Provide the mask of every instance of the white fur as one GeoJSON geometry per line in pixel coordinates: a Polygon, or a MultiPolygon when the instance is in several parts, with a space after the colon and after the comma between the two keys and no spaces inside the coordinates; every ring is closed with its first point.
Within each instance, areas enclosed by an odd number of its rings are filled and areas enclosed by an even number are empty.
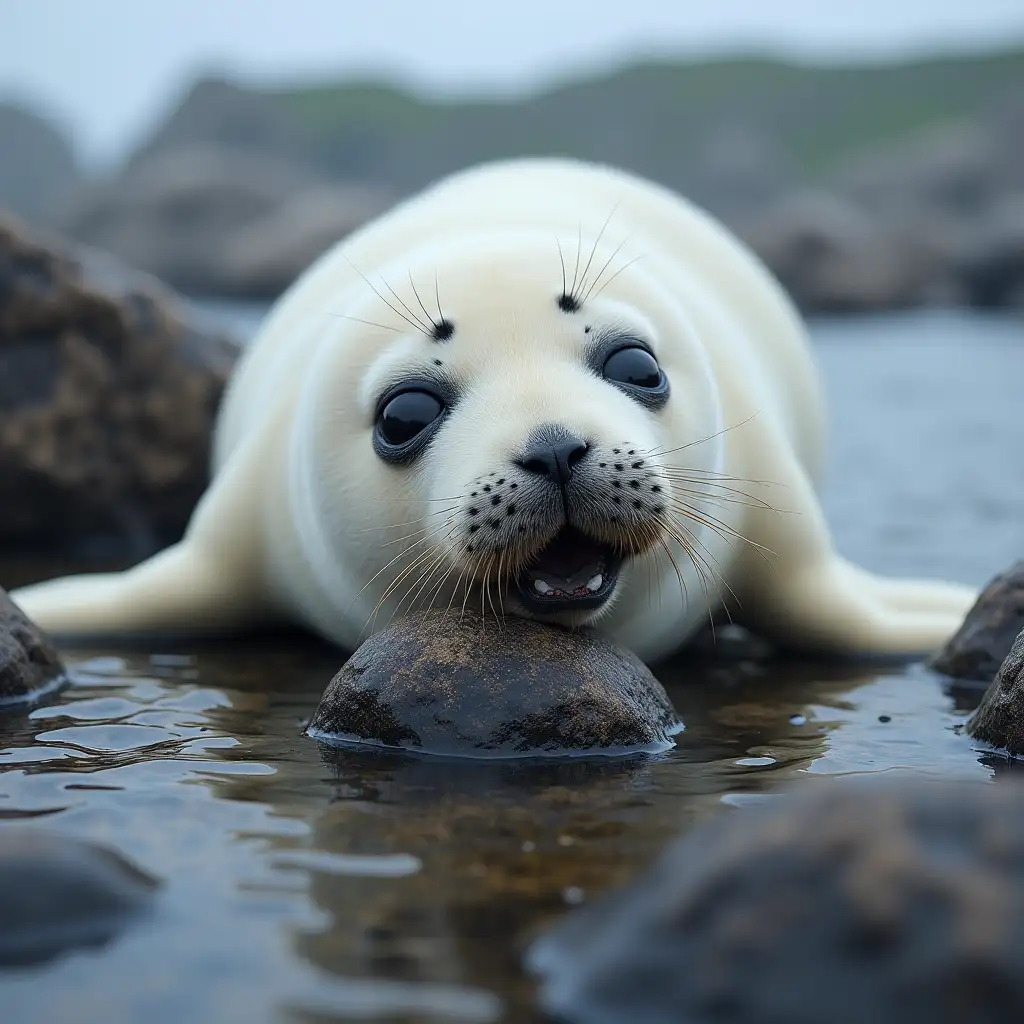
{"type": "Polygon", "coordinates": [[[592,621],[650,662],[672,653],[727,599],[734,618],[797,648],[847,654],[915,653],[935,649],[955,630],[975,594],[960,586],[881,580],[851,566],[834,553],[815,493],[824,436],[822,396],[802,325],[783,292],[757,260],[710,217],[661,188],[613,170],[560,161],[527,160],[485,166],[449,178],[346,239],[314,264],[277,304],[236,370],[223,404],[215,441],[215,478],[181,543],[127,573],[57,580],[18,591],[13,596],[43,628],[59,633],[243,627],[276,620],[298,621],[349,649],[415,599],[460,608],[464,591],[455,585],[474,566],[461,533],[452,541],[445,517],[464,508],[474,481],[508,462],[537,424],[556,422],[594,439],[602,451],[622,441],[649,454],[649,471],[704,521],[683,520],[704,573],[671,536],[625,564],[614,601],[592,621]],[[384,464],[371,448],[375,403],[387,383],[438,357],[459,381],[459,400],[432,445],[407,468],[384,464]],[[582,365],[583,325],[643,336],[671,381],[672,399],[660,412],[644,408],[582,365]],[[437,302],[457,328],[451,341],[436,343],[405,322],[401,302],[421,314],[410,278],[429,311],[437,302]],[[570,283],[584,271],[597,287],[575,315],[557,308],[564,263],[570,283]],[[398,572],[421,552],[429,554],[377,608],[398,572]]]}

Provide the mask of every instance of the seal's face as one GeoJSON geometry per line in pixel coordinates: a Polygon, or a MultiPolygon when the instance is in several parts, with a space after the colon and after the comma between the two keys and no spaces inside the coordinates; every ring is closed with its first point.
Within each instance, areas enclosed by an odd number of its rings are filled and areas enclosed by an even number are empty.
{"type": "MultiPolygon", "coordinates": [[[[699,520],[680,521],[689,485],[678,469],[680,447],[694,445],[687,467],[712,471],[720,453],[713,436],[718,428],[718,401],[705,357],[673,299],[638,272],[620,274],[614,294],[591,295],[561,287],[557,261],[552,276],[550,239],[523,252],[510,243],[487,255],[474,245],[472,260],[449,259],[438,271],[440,300],[430,287],[432,306],[411,295],[381,293],[399,313],[423,322],[419,328],[362,338],[357,346],[367,368],[359,383],[367,416],[365,444],[384,477],[381,492],[408,495],[408,502],[391,500],[392,507],[367,505],[377,522],[367,527],[392,534],[366,568],[378,574],[374,594],[410,606],[475,604],[578,626],[608,613],[627,589],[635,601],[648,601],[666,573],[676,582],[679,546],[700,533],[699,520]]],[[[370,308],[359,311],[358,323],[374,315],[370,308]]]]}

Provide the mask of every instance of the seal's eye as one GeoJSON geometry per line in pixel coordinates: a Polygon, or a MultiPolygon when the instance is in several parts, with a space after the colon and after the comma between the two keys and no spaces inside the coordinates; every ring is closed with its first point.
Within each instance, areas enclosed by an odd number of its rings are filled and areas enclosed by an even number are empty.
{"type": "Polygon", "coordinates": [[[645,349],[637,346],[619,348],[606,359],[603,369],[604,377],[610,381],[636,388],[655,390],[663,385],[663,376],[657,360],[645,349]]]}
{"type": "Polygon", "coordinates": [[[402,464],[411,462],[428,444],[443,422],[448,406],[438,395],[422,387],[410,388],[385,398],[379,409],[373,435],[373,446],[377,455],[384,461],[402,464]]]}
{"type": "Polygon", "coordinates": [[[444,404],[435,396],[427,391],[405,391],[390,399],[381,411],[378,420],[377,431],[382,441],[391,446],[397,448],[407,445],[438,418],[444,410],[444,404]]]}

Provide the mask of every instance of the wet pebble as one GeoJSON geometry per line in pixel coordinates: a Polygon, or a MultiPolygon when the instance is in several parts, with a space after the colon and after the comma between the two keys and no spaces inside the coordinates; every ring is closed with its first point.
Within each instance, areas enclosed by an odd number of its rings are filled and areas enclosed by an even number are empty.
{"type": "Polygon", "coordinates": [[[367,640],[331,681],[306,733],[326,743],[358,742],[453,756],[514,757],[533,755],[625,754],[668,749],[672,734],[682,727],[662,686],[635,655],[592,633],[566,630],[510,616],[503,623],[437,612],[401,620],[367,640]]]}
{"type": "Polygon", "coordinates": [[[7,829],[0,831],[0,967],[22,966],[46,962],[75,948],[103,946],[150,905],[157,882],[131,864],[119,854],[105,847],[63,836],[7,829]]]}
{"type": "Polygon", "coordinates": [[[540,1003],[558,1019],[579,1024],[687,1022],[691,1024],[864,1024],[995,1024],[1024,1016],[1024,786],[1017,782],[971,785],[919,781],[889,785],[822,783],[766,803],[730,812],[684,836],[651,870],[632,885],[574,911],[529,950],[529,967],[541,976],[540,1003]]]}

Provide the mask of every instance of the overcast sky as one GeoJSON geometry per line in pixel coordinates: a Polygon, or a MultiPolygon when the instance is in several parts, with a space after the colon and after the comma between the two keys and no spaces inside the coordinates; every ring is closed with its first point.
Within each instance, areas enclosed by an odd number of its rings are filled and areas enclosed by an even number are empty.
{"type": "Polygon", "coordinates": [[[1024,40],[1024,0],[789,0],[383,0],[0,0],[0,97],[25,99],[68,124],[88,162],[111,160],[134,142],[200,70],[221,69],[256,80],[373,75],[395,79],[432,91],[521,90],[652,52],[698,54],[740,48],[769,49],[824,59],[999,45],[1024,40]]]}

